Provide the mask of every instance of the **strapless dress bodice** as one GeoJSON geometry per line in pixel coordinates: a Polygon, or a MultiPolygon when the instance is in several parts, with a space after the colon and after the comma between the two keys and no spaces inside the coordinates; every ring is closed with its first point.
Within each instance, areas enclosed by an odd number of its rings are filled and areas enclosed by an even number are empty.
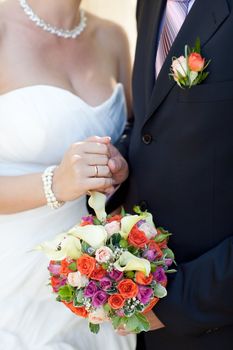
{"type": "Polygon", "coordinates": [[[95,107],[89,105],[76,95],[69,91],[58,87],[47,85],[37,85],[20,88],[4,94],[0,96],[0,175],[18,175],[30,172],[34,172],[43,170],[45,166],[59,163],[67,149],[73,143],[94,135],[103,136],[111,136],[113,144],[118,139],[124,128],[126,119],[126,109],[125,98],[122,84],[118,83],[113,91],[111,96],[106,101],[95,107]]]}

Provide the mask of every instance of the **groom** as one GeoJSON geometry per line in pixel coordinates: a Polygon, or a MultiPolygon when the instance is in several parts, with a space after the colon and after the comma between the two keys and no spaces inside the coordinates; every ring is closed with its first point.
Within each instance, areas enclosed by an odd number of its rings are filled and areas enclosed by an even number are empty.
{"type": "MultiPolygon", "coordinates": [[[[125,209],[131,210],[135,204],[139,204],[143,210],[147,209],[154,215],[157,225],[162,226],[173,233],[169,243],[175,253],[179,271],[170,277],[168,285],[168,296],[160,301],[149,315],[152,331],[139,336],[138,349],[143,350],[233,350],[233,344],[233,42],[233,0],[193,0],[189,1],[163,0],[139,0],[137,8],[138,38],[133,80],[133,88],[135,121],[130,137],[127,157],[130,168],[130,178],[126,190],[122,187],[125,196],[124,203],[125,209]],[[198,36],[201,41],[202,56],[211,61],[208,67],[209,77],[200,84],[189,89],[182,89],[168,76],[173,57],[183,56],[185,44],[193,46],[198,36]]],[[[121,177],[125,170],[121,156],[116,154],[110,165],[115,177],[121,177]]]]}

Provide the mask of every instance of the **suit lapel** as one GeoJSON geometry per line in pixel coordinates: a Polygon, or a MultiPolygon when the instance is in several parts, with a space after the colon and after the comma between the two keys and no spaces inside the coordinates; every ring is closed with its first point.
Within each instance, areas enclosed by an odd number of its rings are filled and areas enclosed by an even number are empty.
{"type": "Polygon", "coordinates": [[[151,4],[147,11],[151,14],[150,15],[151,21],[150,19],[151,27],[147,22],[148,29],[149,27],[148,38],[148,44],[149,50],[148,50],[145,74],[147,91],[147,101],[148,103],[154,86],[155,80],[155,56],[157,47],[156,46],[159,33],[161,20],[166,3],[166,1],[164,0],[159,0],[155,1],[153,0],[153,6],[156,8],[152,9],[151,8],[151,4]]]}
{"type": "Polygon", "coordinates": [[[154,83],[154,74],[155,70],[154,65],[154,59],[156,47],[156,40],[159,30],[160,19],[162,15],[162,11],[166,4],[166,0],[149,0],[145,1],[143,0],[138,2],[137,25],[138,23],[138,36],[134,68],[133,77],[133,88],[134,104],[139,103],[142,118],[141,121],[143,122],[146,112],[146,108],[149,104],[150,99],[154,83]]]}
{"type": "MultiPolygon", "coordinates": [[[[178,57],[184,53],[184,48],[186,44],[193,46],[198,36],[201,40],[201,47],[204,47],[205,45],[211,38],[229,14],[229,9],[226,0],[196,0],[174,42],[155,83],[149,103],[149,107],[146,120],[143,122],[146,122],[160,105],[169,93],[171,89],[175,86],[175,82],[169,78],[170,67],[172,62],[172,57],[178,57]]],[[[155,61],[155,53],[152,60],[155,61]]],[[[207,59],[211,59],[211,57],[207,57],[207,59]]]]}

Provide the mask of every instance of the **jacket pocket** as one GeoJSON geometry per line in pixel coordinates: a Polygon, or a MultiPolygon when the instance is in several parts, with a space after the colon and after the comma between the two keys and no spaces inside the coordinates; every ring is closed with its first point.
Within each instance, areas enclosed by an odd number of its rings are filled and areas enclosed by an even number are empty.
{"type": "Polygon", "coordinates": [[[182,103],[199,103],[218,102],[230,100],[233,100],[233,81],[225,81],[223,82],[214,83],[206,84],[202,84],[194,86],[189,89],[180,89],[178,96],[178,101],[182,103]]]}

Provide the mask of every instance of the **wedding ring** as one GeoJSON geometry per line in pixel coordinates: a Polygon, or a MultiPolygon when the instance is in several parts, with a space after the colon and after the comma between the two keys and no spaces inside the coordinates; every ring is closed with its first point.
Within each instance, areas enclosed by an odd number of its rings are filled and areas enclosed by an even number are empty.
{"type": "Polygon", "coordinates": [[[98,170],[98,166],[96,164],[95,169],[95,173],[94,177],[98,177],[98,172],[99,174],[98,170]]]}

